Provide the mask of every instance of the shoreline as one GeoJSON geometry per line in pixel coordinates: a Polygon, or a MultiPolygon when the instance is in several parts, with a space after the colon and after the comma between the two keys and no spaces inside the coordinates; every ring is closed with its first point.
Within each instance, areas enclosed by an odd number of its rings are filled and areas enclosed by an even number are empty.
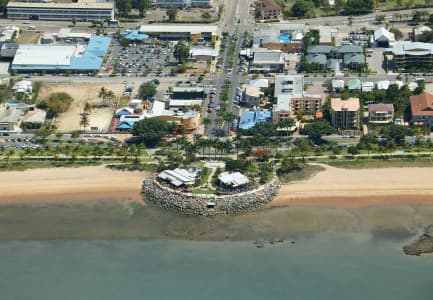
{"type": "MultiPolygon", "coordinates": [[[[370,169],[344,169],[323,165],[324,169],[308,179],[282,184],[278,195],[264,208],[272,208],[297,206],[353,208],[371,206],[433,204],[433,168],[429,167],[386,168],[370,169]]],[[[8,205],[37,204],[80,204],[106,202],[130,202],[143,203],[141,192],[142,182],[151,175],[146,172],[112,170],[102,166],[87,166],[78,168],[63,168],[35,169],[0,173],[0,206],[8,205]]]]}

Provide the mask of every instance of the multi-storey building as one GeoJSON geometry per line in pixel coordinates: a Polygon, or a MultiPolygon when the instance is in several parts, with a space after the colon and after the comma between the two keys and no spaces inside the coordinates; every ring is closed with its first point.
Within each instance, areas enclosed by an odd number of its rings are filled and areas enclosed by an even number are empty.
{"type": "Polygon", "coordinates": [[[70,21],[75,18],[78,21],[88,21],[97,20],[114,19],[114,2],[80,1],[72,3],[39,2],[9,2],[7,5],[7,17],[10,19],[44,20],[63,21],[70,21]]]}
{"type": "Polygon", "coordinates": [[[419,95],[415,95],[410,97],[411,109],[412,118],[412,122],[421,124],[431,129],[433,128],[433,95],[429,93],[425,92],[419,95]]]}
{"type": "Polygon", "coordinates": [[[334,127],[338,129],[343,129],[358,128],[359,124],[359,112],[360,106],[358,98],[350,98],[346,100],[342,100],[341,98],[331,98],[331,122],[334,127]]]}
{"type": "Polygon", "coordinates": [[[393,59],[395,67],[399,70],[408,70],[413,68],[418,69],[426,69],[431,70],[433,67],[433,44],[429,43],[413,42],[403,41],[399,41],[388,51],[383,54],[389,53],[393,55],[393,59]]]}
{"type": "Polygon", "coordinates": [[[278,19],[281,13],[280,6],[274,1],[276,0],[261,0],[260,13],[260,18],[261,20],[265,20],[278,19]]]}
{"type": "Polygon", "coordinates": [[[394,112],[394,108],[393,104],[379,103],[377,104],[369,104],[368,107],[369,119],[369,123],[378,124],[382,124],[391,123],[393,120],[394,112]]]}
{"type": "Polygon", "coordinates": [[[210,7],[212,1],[210,0],[155,0],[153,1],[154,5],[161,7],[175,7],[179,8],[194,7],[210,7]]]}
{"type": "Polygon", "coordinates": [[[322,102],[322,98],[319,96],[310,96],[306,95],[308,96],[298,97],[294,97],[290,99],[290,110],[291,116],[295,116],[299,114],[303,114],[314,115],[318,112],[321,111],[322,102]]]}

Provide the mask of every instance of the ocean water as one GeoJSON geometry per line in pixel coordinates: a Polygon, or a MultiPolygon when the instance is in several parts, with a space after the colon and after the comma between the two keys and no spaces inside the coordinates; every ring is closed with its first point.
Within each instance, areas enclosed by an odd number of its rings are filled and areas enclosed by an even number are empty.
{"type": "Polygon", "coordinates": [[[221,241],[217,242],[153,239],[131,240],[102,240],[0,241],[0,300],[74,300],[179,299],[191,300],[236,299],[260,300],[265,299],[315,300],[319,299],[346,300],[384,299],[403,300],[433,300],[433,256],[410,257],[402,254],[401,249],[403,241],[401,237],[378,236],[370,233],[322,233],[298,236],[286,242],[273,244],[266,243],[263,248],[256,248],[253,242],[241,241],[221,241]]]}

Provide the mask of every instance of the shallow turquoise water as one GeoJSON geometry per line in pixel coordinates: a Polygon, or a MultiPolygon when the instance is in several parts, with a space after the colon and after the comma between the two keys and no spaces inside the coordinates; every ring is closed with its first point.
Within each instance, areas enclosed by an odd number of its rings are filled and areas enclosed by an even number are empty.
{"type": "Polygon", "coordinates": [[[54,241],[0,242],[0,299],[11,300],[69,300],[175,299],[289,299],[293,300],[340,299],[398,299],[433,300],[433,256],[412,257],[404,256],[401,252],[402,241],[374,238],[369,234],[345,234],[341,233],[296,238],[296,244],[286,243],[265,246],[259,250],[250,242],[200,242],[169,240],[72,241],[54,241]]]}

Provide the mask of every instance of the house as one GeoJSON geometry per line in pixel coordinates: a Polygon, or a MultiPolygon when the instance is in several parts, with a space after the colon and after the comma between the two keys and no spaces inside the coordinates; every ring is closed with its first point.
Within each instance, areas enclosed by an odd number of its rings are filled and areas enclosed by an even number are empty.
{"type": "Polygon", "coordinates": [[[262,20],[269,20],[278,19],[281,13],[280,7],[276,2],[275,0],[261,0],[260,11],[260,15],[259,19],[262,20]]]}
{"type": "Polygon", "coordinates": [[[311,46],[307,49],[307,54],[305,57],[308,63],[315,65],[319,69],[326,67],[327,69],[335,71],[339,71],[340,67],[340,64],[343,64],[345,68],[352,69],[358,69],[365,65],[365,57],[363,53],[363,49],[361,46],[353,45],[343,45],[339,47],[336,47],[328,45],[315,45],[311,46]]]}
{"type": "Polygon", "coordinates": [[[333,79],[331,82],[331,90],[334,92],[340,92],[344,90],[345,84],[344,80],[340,79],[333,79]]]}
{"type": "Polygon", "coordinates": [[[371,92],[373,91],[375,86],[373,82],[367,81],[369,82],[363,82],[362,85],[362,92],[371,92]]]}
{"type": "Polygon", "coordinates": [[[249,81],[248,85],[254,87],[262,89],[268,88],[269,86],[269,80],[264,78],[259,78],[257,79],[253,79],[249,80],[249,81]]]}
{"type": "Polygon", "coordinates": [[[349,92],[353,93],[357,93],[361,92],[362,84],[360,79],[356,78],[357,79],[352,79],[348,81],[348,88],[349,92]]]}
{"type": "Polygon", "coordinates": [[[387,48],[394,45],[396,41],[394,33],[392,33],[386,29],[382,27],[374,31],[373,40],[374,38],[374,44],[378,47],[382,47],[387,48]]]}
{"type": "Polygon", "coordinates": [[[256,124],[264,122],[268,122],[272,121],[272,112],[268,111],[246,111],[242,113],[239,125],[239,129],[240,128],[245,130],[253,128],[256,124]]]}
{"type": "Polygon", "coordinates": [[[13,92],[16,93],[23,93],[27,95],[33,94],[32,93],[32,82],[27,80],[23,80],[15,83],[12,89],[13,92]]]}
{"type": "Polygon", "coordinates": [[[401,71],[410,70],[412,69],[417,70],[433,70],[433,44],[429,43],[414,42],[404,41],[400,41],[395,43],[395,45],[384,53],[392,55],[393,61],[396,68],[401,71]]]}
{"type": "Polygon", "coordinates": [[[331,111],[330,109],[331,116],[331,122],[334,127],[338,129],[343,129],[358,128],[359,124],[359,112],[360,106],[358,98],[350,98],[346,100],[342,100],[341,98],[331,98],[331,111]]]}
{"type": "Polygon", "coordinates": [[[429,129],[433,129],[433,95],[424,91],[421,95],[414,95],[410,97],[411,110],[412,118],[412,122],[417,124],[421,124],[429,128],[429,129]]]}
{"type": "Polygon", "coordinates": [[[243,186],[249,183],[249,180],[246,176],[239,172],[223,172],[217,176],[220,183],[221,184],[228,187],[235,188],[242,186],[243,186]]]}
{"type": "Polygon", "coordinates": [[[390,123],[393,121],[394,113],[394,108],[393,104],[379,103],[377,104],[370,104],[368,105],[368,109],[369,123],[378,124],[383,124],[390,123]]]}
{"type": "Polygon", "coordinates": [[[3,43],[0,50],[0,56],[3,58],[13,58],[15,55],[19,47],[19,44],[15,43],[3,43]]]}
{"type": "Polygon", "coordinates": [[[191,186],[195,184],[200,178],[200,169],[196,168],[177,168],[173,170],[165,170],[158,174],[157,178],[161,181],[164,181],[177,188],[183,186],[191,186]]]}
{"type": "Polygon", "coordinates": [[[24,116],[23,120],[22,121],[22,127],[28,129],[37,129],[42,127],[45,122],[47,113],[44,110],[38,109],[34,107],[30,107],[28,111],[24,116]]]}
{"type": "Polygon", "coordinates": [[[285,57],[284,53],[280,50],[271,50],[265,49],[259,48],[261,49],[254,49],[253,55],[253,59],[250,66],[250,72],[257,73],[280,73],[284,71],[285,67],[285,57]]]}
{"type": "Polygon", "coordinates": [[[0,108],[0,132],[17,132],[21,131],[20,126],[25,112],[21,109],[19,107],[6,105],[0,108]]]}
{"type": "Polygon", "coordinates": [[[391,83],[389,82],[391,81],[386,80],[382,80],[377,82],[377,86],[378,90],[387,90],[389,87],[391,83]]]}

